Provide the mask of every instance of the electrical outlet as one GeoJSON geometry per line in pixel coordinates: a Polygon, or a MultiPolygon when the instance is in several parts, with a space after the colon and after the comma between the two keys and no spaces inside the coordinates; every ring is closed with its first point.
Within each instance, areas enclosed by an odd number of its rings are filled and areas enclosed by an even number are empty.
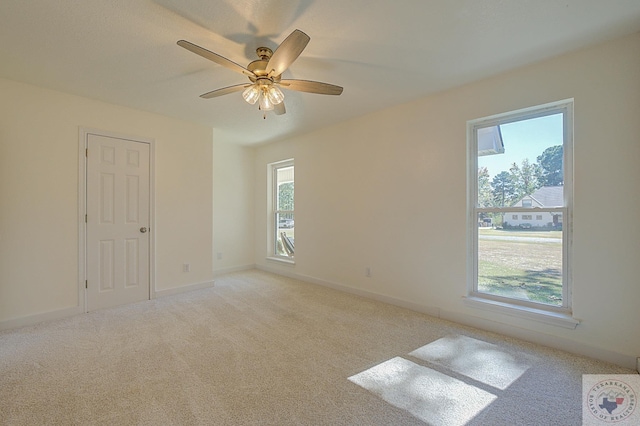
{"type": "Polygon", "coordinates": [[[365,270],[365,276],[367,277],[371,277],[371,269],[370,267],[366,267],[365,270]]]}
{"type": "Polygon", "coordinates": [[[186,263],[184,264],[183,265],[183,272],[190,272],[191,270],[190,264],[186,263]]]}

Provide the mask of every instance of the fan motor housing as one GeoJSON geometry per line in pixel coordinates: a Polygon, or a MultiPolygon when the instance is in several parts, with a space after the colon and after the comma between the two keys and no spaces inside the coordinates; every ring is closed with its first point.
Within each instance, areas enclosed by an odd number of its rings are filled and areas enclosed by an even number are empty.
{"type": "MultiPolygon", "coordinates": [[[[257,77],[261,77],[268,78],[272,82],[278,82],[281,80],[281,76],[274,76],[268,77],[268,71],[266,70],[269,60],[273,54],[273,52],[270,48],[264,47],[260,47],[256,49],[256,54],[261,58],[251,62],[246,68],[253,73],[257,77]]],[[[259,79],[251,76],[248,78],[254,83],[259,79]]]]}
{"type": "Polygon", "coordinates": [[[250,63],[247,67],[247,69],[255,74],[255,75],[260,76],[265,76],[267,75],[266,68],[269,60],[265,60],[261,59],[260,60],[256,60],[250,63]]]}

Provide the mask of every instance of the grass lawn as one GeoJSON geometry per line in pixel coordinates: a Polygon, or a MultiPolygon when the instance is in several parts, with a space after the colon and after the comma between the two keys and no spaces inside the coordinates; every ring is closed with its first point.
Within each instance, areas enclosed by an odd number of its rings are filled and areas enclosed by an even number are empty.
{"type": "Polygon", "coordinates": [[[483,229],[479,230],[478,251],[479,260],[478,269],[478,290],[485,293],[521,299],[558,306],[562,305],[562,231],[531,231],[521,230],[515,231],[503,230],[483,229]],[[493,239],[500,236],[509,237],[504,239],[493,239]],[[532,237],[536,239],[514,237],[532,237]],[[548,241],[541,241],[541,239],[551,239],[548,241]]]}

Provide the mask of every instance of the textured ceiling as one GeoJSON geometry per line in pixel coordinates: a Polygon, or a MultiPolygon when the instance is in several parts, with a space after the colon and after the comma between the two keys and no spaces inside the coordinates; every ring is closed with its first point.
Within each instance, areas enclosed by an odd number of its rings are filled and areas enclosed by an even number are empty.
{"type": "Polygon", "coordinates": [[[213,127],[217,138],[243,144],[261,143],[308,131],[450,88],[599,42],[640,31],[640,0],[197,0],[1,0],[0,5],[0,73],[2,77],[130,107],[203,123],[213,127]],[[204,101],[199,95],[211,90],[248,81],[242,76],[176,46],[176,41],[184,38],[245,66],[256,58],[255,49],[262,45],[273,49],[296,28],[312,37],[308,46],[283,77],[322,81],[345,87],[342,95],[337,97],[285,91],[287,114],[280,116],[269,113],[265,121],[256,107],[243,102],[240,92],[204,101]]]}

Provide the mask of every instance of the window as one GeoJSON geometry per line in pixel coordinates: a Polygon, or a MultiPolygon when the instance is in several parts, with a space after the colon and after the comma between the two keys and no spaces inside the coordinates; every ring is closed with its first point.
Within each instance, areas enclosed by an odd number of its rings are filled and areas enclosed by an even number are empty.
{"type": "Polygon", "coordinates": [[[276,258],[293,260],[295,252],[295,237],[294,226],[295,222],[294,205],[294,164],[293,159],[281,162],[272,164],[270,166],[272,186],[271,219],[271,224],[269,228],[273,231],[271,239],[271,246],[270,253],[276,258]]]}
{"type": "Polygon", "coordinates": [[[571,226],[566,222],[571,218],[572,196],[572,133],[573,105],[571,100],[471,121],[468,123],[469,187],[469,299],[473,302],[480,301],[492,306],[504,306],[524,312],[541,312],[545,315],[570,314],[569,247],[571,226]],[[476,226],[485,218],[491,218],[491,228],[476,226]],[[483,139],[488,134],[494,135],[491,144],[483,139]],[[492,145],[501,149],[486,149],[492,145]],[[531,221],[535,212],[536,222],[531,221]]]}

